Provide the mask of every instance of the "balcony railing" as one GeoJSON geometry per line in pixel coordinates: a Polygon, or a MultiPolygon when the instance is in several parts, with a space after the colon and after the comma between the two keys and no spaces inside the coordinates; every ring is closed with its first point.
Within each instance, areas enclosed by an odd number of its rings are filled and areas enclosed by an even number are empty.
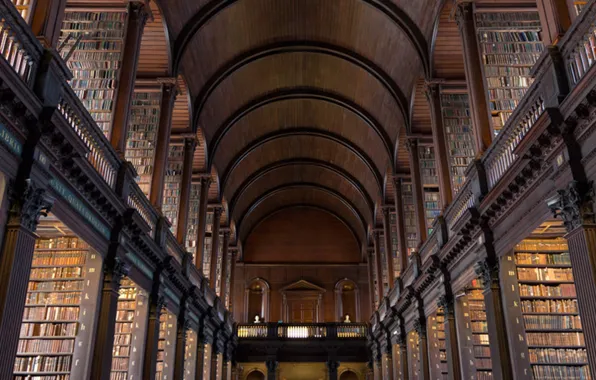
{"type": "Polygon", "coordinates": [[[252,324],[239,324],[237,327],[237,335],[239,339],[271,339],[275,340],[280,339],[300,340],[309,339],[366,339],[369,329],[368,325],[363,323],[306,323],[302,324],[284,323],[254,323],[252,324]]]}

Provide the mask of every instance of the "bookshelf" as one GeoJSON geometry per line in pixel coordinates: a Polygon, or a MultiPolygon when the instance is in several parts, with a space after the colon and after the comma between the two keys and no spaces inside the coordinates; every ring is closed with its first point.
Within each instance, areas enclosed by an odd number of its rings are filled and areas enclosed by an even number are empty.
{"type": "Polygon", "coordinates": [[[402,189],[404,216],[406,237],[407,254],[409,258],[413,252],[415,252],[418,247],[418,236],[416,214],[413,191],[412,185],[409,183],[402,183],[402,189]]]}
{"type": "Polygon", "coordinates": [[[433,146],[420,146],[419,147],[419,153],[420,171],[422,183],[424,200],[424,207],[426,223],[428,234],[432,233],[432,225],[436,217],[440,215],[441,211],[439,187],[438,182],[438,174],[436,166],[436,158],[434,148],[433,146]]]}
{"type": "Polygon", "coordinates": [[[183,166],[184,156],[184,145],[169,145],[168,160],[164,181],[164,189],[162,209],[162,213],[171,222],[171,230],[173,234],[177,233],[179,206],[183,166]]]}
{"type": "Polygon", "coordinates": [[[448,370],[445,331],[445,319],[443,310],[440,307],[435,314],[430,315],[427,319],[427,324],[430,333],[428,337],[429,338],[430,366],[430,375],[432,380],[448,380],[448,370]]]}
{"type": "Polygon", "coordinates": [[[155,380],[167,380],[173,378],[174,364],[176,331],[176,316],[168,310],[164,308],[160,316],[160,320],[158,346],[155,380]]]}
{"type": "Polygon", "coordinates": [[[33,0],[12,0],[12,2],[15,7],[21,15],[24,20],[28,22],[29,22],[29,18],[31,6],[31,1],[33,0]]]}
{"type": "Polygon", "coordinates": [[[379,277],[377,261],[377,256],[373,252],[370,256],[370,260],[372,261],[371,266],[372,264],[372,276],[373,288],[372,292],[374,296],[374,302],[377,308],[379,306],[380,302],[380,300],[378,292],[378,285],[379,277]]]}
{"type": "Polygon", "coordinates": [[[398,241],[397,224],[397,216],[395,212],[390,212],[390,227],[391,241],[393,258],[393,264],[394,278],[399,277],[401,270],[400,265],[399,254],[400,256],[399,249],[398,241]]]}
{"type": "Polygon", "coordinates": [[[379,243],[379,256],[381,260],[382,277],[383,285],[383,294],[386,295],[390,289],[389,288],[388,270],[387,265],[387,252],[385,248],[385,241],[383,233],[379,233],[378,241],[379,243]]]}
{"type": "Polygon", "coordinates": [[[95,298],[99,290],[99,272],[101,268],[101,257],[89,248],[87,244],[77,237],[66,236],[52,239],[42,238],[36,240],[19,339],[17,355],[15,360],[13,378],[17,380],[34,379],[60,380],[85,376],[85,366],[74,367],[74,363],[87,362],[90,354],[88,347],[96,312],[96,304],[86,301],[87,297],[95,298]]]}
{"type": "Polygon", "coordinates": [[[576,11],[576,15],[579,15],[581,12],[583,8],[587,3],[587,1],[581,0],[574,0],[573,2],[575,13],[576,11]]]}
{"type": "Polygon", "coordinates": [[[538,59],[544,48],[539,35],[541,29],[539,14],[534,10],[524,10],[520,8],[509,11],[499,12],[480,9],[476,11],[476,28],[478,35],[479,48],[483,64],[483,69],[487,87],[489,105],[492,116],[493,134],[497,135],[521,100],[532,82],[530,71],[538,59]]]}
{"type": "Polygon", "coordinates": [[[192,329],[186,329],[186,340],[184,360],[184,371],[183,380],[195,380],[196,376],[196,357],[198,348],[197,345],[197,341],[198,337],[196,332],[192,329]]]}
{"type": "Polygon", "coordinates": [[[210,278],[210,268],[212,248],[212,236],[213,218],[214,214],[213,211],[207,211],[206,218],[205,237],[204,241],[203,264],[203,273],[206,278],[210,278]]]}
{"type": "Polygon", "coordinates": [[[589,372],[583,332],[576,299],[576,292],[566,239],[559,238],[555,239],[525,239],[515,247],[514,257],[521,309],[523,318],[530,365],[535,378],[570,379],[589,379],[589,372]]]}
{"type": "Polygon", "coordinates": [[[408,346],[407,350],[408,356],[408,362],[410,378],[418,379],[421,375],[420,350],[420,338],[418,332],[412,331],[407,334],[407,342],[408,346]]]}
{"type": "Polygon", "coordinates": [[[468,310],[470,321],[470,325],[472,336],[474,369],[476,373],[476,379],[481,380],[487,380],[492,379],[492,363],[490,351],[490,346],[487,323],[486,311],[482,286],[480,280],[476,279],[472,281],[471,285],[466,292],[468,310]]]}
{"type": "Polygon", "coordinates": [[[230,290],[232,286],[231,281],[231,273],[232,261],[234,257],[232,253],[228,251],[227,256],[226,263],[226,267],[224,271],[225,275],[224,281],[225,285],[224,303],[225,308],[231,311],[229,306],[231,301],[230,300],[230,290]]]}
{"type": "Polygon", "coordinates": [[[441,96],[441,101],[443,120],[449,157],[450,177],[454,194],[456,194],[465,181],[465,171],[475,158],[475,146],[473,130],[470,114],[469,102],[467,93],[450,92],[449,90],[442,89],[441,96]]]}
{"type": "Polygon", "coordinates": [[[126,16],[125,10],[86,11],[69,8],[65,12],[60,39],[59,46],[63,46],[60,52],[63,59],[74,47],[74,51],[67,64],[73,75],[70,85],[108,139],[111,131],[112,115],[116,90],[118,82],[121,63],[126,16]],[[80,36],[81,38],[76,47],[74,45],[80,36]]]}
{"type": "Polygon", "coordinates": [[[126,144],[125,158],[132,163],[136,170],[138,176],[136,180],[139,186],[146,196],[149,198],[154,165],[157,132],[158,133],[161,102],[162,95],[160,90],[152,90],[135,88],[131,103],[129,125],[126,144]]]}
{"type": "Polygon", "coordinates": [[[223,271],[223,235],[218,236],[219,241],[217,254],[216,261],[217,259],[216,266],[216,293],[218,297],[222,298],[221,289],[222,289],[223,271]]]}
{"type": "Polygon", "coordinates": [[[186,247],[187,251],[192,253],[193,259],[193,263],[196,257],[197,243],[197,230],[199,213],[200,205],[200,184],[196,184],[192,183],[191,188],[189,202],[189,213],[187,227],[186,247]]]}
{"type": "Polygon", "coordinates": [[[128,278],[124,278],[121,283],[118,300],[117,307],[114,342],[112,354],[112,366],[110,380],[128,380],[133,340],[133,335],[137,309],[137,298],[139,291],[138,287],[128,278]]]}

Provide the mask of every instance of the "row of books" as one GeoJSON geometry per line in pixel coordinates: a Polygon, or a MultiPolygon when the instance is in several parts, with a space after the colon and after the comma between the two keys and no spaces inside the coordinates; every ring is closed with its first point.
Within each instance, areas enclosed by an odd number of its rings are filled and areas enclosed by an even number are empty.
{"type": "MultiPolygon", "coordinates": [[[[60,249],[73,249],[78,248],[83,249],[87,249],[88,245],[83,241],[75,237],[58,237],[60,238],[44,239],[37,239],[35,243],[35,249],[36,251],[49,249],[53,250],[60,249]]],[[[65,254],[62,252],[56,252],[56,255],[59,256],[65,254]]],[[[37,257],[38,253],[37,251],[33,260],[37,257]]]]}
{"type": "Polygon", "coordinates": [[[73,265],[80,265],[85,263],[86,255],[86,250],[79,250],[81,251],[67,252],[62,252],[58,254],[51,252],[37,252],[34,257],[32,261],[32,267],[54,265],[58,266],[73,265]]]}
{"type": "Polygon", "coordinates": [[[522,99],[526,92],[526,88],[512,89],[507,89],[497,88],[495,89],[489,89],[488,91],[490,99],[509,98],[514,99],[522,99]]]}
{"type": "MultiPolygon", "coordinates": [[[[567,241],[564,239],[526,239],[516,245],[515,249],[517,253],[527,251],[542,251],[545,256],[550,251],[567,251],[568,249],[567,241]]],[[[565,254],[568,258],[568,252],[555,252],[555,254],[565,254]]],[[[551,260],[555,260],[554,258],[551,260]]]]}
{"type": "Polygon", "coordinates": [[[582,332],[550,332],[548,333],[526,333],[527,341],[529,346],[585,346],[584,336],[582,332]]]}
{"type": "Polygon", "coordinates": [[[571,260],[568,252],[560,253],[528,253],[518,252],[515,256],[515,260],[516,264],[521,265],[546,265],[550,264],[555,265],[564,265],[571,266],[571,260]]]}
{"type": "Polygon", "coordinates": [[[574,284],[563,284],[555,286],[551,286],[540,284],[541,285],[536,285],[520,284],[519,288],[520,292],[520,296],[525,297],[565,297],[576,298],[576,292],[574,284]]]}
{"type": "Polygon", "coordinates": [[[472,340],[474,345],[489,345],[489,338],[488,334],[475,334],[472,336],[473,340],[472,340]]]}
{"type": "Polygon", "coordinates": [[[536,53],[495,53],[491,54],[482,55],[484,64],[489,65],[522,65],[533,66],[540,56],[540,54],[536,53]]]}
{"type": "Polygon", "coordinates": [[[25,308],[23,315],[23,321],[32,320],[45,320],[49,321],[54,320],[58,320],[77,321],[79,317],[79,307],[69,306],[49,306],[44,307],[33,307],[25,308]]]}
{"type": "Polygon", "coordinates": [[[525,76],[496,76],[492,77],[486,77],[487,83],[490,87],[529,87],[532,83],[532,78],[525,76]]]}
{"type": "Polygon", "coordinates": [[[64,292],[58,293],[42,292],[28,293],[26,299],[26,305],[37,305],[60,304],[79,304],[81,300],[81,292],[77,291],[73,292],[64,292]]]}
{"type": "Polygon", "coordinates": [[[90,89],[115,89],[116,83],[116,79],[79,79],[75,80],[71,80],[71,87],[80,87],[90,89]]]}
{"type": "Polygon", "coordinates": [[[578,313],[577,301],[574,299],[571,300],[525,300],[521,301],[521,308],[523,313],[578,313]]]}
{"type": "Polygon", "coordinates": [[[517,78],[515,77],[526,77],[530,78],[531,67],[527,66],[486,66],[484,69],[484,74],[488,80],[494,77],[500,78],[507,77],[517,78]]]}
{"type": "MultiPolygon", "coordinates": [[[[489,101],[489,105],[492,111],[512,111],[516,108],[519,103],[519,99],[503,99],[501,100],[493,100],[489,101]]],[[[503,126],[510,115],[509,113],[505,118],[500,125],[503,126]]]]}
{"type": "Polygon", "coordinates": [[[570,329],[580,329],[582,328],[580,316],[576,315],[565,315],[561,316],[555,315],[524,315],[525,328],[528,330],[547,329],[553,330],[570,329]]]}
{"type": "Polygon", "coordinates": [[[518,267],[517,270],[518,280],[523,281],[544,281],[546,282],[551,281],[555,282],[560,281],[573,281],[573,274],[571,268],[522,268],[518,267]]]}
{"type": "Polygon", "coordinates": [[[74,339],[59,339],[53,340],[49,339],[37,340],[23,339],[19,340],[18,347],[18,351],[17,355],[21,355],[31,353],[51,353],[55,354],[62,353],[72,353],[74,346],[74,339]]]}
{"type": "Polygon", "coordinates": [[[520,28],[533,29],[539,30],[541,27],[539,16],[537,12],[533,11],[519,11],[515,12],[478,12],[475,14],[476,18],[476,26],[480,29],[486,27],[512,28],[516,29],[520,28]]]}
{"type": "MultiPolygon", "coordinates": [[[[110,61],[86,60],[73,61],[72,68],[73,71],[80,70],[115,70],[120,69],[120,62],[110,61]]],[[[109,91],[112,92],[111,89],[108,88],[109,91]]],[[[85,89],[91,91],[97,91],[93,90],[85,89]]],[[[113,96],[111,93],[109,96],[113,96]]]]}
{"type": "Polygon", "coordinates": [[[566,349],[544,348],[536,349],[538,348],[529,349],[529,358],[531,363],[549,363],[553,364],[576,363],[587,363],[587,354],[586,349],[566,349]]]}
{"type": "MultiPolygon", "coordinates": [[[[118,71],[114,70],[94,70],[90,71],[84,70],[78,70],[75,68],[71,68],[71,71],[76,75],[70,83],[72,88],[75,92],[79,89],[84,90],[87,88],[88,81],[95,81],[91,83],[97,84],[100,80],[105,81],[100,83],[103,83],[107,85],[102,88],[108,88],[115,89],[117,84],[116,80],[118,77],[118,71]],[[73,86],[76,84],[78,86],[73,86]]],[[[93,86],[93,88],[100,88],[97,86],[93,86]]]]}
{"type": "MultiPolygon", "coordinates": [[[[62,355],[63,356],[34,356],[18,357],[16,358],[13,371],[16,372],[66,372],[70,371],[71,363],[71,357],[62,355]]],[[[36,375],[35,379],[37,379],[36,375]]]]}
{"type": "Polygon", "coordinates": [[[41,268],[33,268],[30,273],[31,281],[46,279],[55,279],[80,278],[83,274],[83,267],[43,267],[41,268]]]}
{"type": "Polygon", "coordinates": [[[563,379],[586,380],[591,380],[590,371],[587,366],[582,367],[572,366],[574,367],[562,366],[546,366],[541,365],[537,366],[533,366],[533,373],[535,379],[563,379]]]}
{"type": "MultiPolygon", "coordinates": [[[[503,43],[507,44],[508,43],[516,42],[529,47],[537,45],[541,46],[540,49],[542,48],[542,42],[539,38],[539,34],[534,31],[522,31],[511,33],[494,32],[488,31],[484,31],[482,34],[482,42],[503,43]]],[[[502,45],[495,45],[493,46],[504,46],[502,45]]]]}
{"type": "Polygon", "coordinates": [[[60,323],[58,324],[49,322],[47,323],[22,323],[20,331],[20,337],[56,337],[60,336],[65,337],[71,337],[76,335],[78,331],[78,322],[68,323],[60,323]]]}
{"type": "Polygon", "coordinates": [[[129,366],[130,345],[132,341],[132,333],[134,322],[136,303],[136,299],[138,291],[134,283],[128,277],[122,280],[122,286],[119,290],[119,296],[117,306],[117,310],[112,358],[110,379],[115,380],[119,379],[128,380],[128,375],[127,371],[129,366]]]}

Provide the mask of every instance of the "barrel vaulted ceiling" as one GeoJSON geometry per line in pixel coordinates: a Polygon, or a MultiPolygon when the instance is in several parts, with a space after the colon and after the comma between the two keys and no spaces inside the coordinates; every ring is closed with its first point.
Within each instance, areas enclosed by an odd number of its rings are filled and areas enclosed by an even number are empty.
{"type": "Polygon", "coordinates": [[[180,74],[190,101],[188,112],[192,128],[200,132],[202,148],[198,158],[217,178],[216,198],[227,203],[227,221],[236,224],[238,237],[241,243],[257,224],[280,209],[301,206],[315,207],[333,214],[351,229],[361,244],[365,244],[368,230],[376,224],[375,211],[383,201],[388,185],[388,177],[403,165],[403,154],[399,149],[406,131],[411,129],[412,103],[420,77],[430,77],[432,62],[430,48],[444,1],[433,0],[167,0],[158,0],[160,15],[165,20],[171,53],[168,57],[171,72],[180,74]]]}

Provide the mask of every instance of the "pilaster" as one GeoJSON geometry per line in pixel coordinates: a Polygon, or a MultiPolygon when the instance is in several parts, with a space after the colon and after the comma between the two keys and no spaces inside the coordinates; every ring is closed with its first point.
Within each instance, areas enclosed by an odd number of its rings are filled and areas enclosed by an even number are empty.
{"type": "Polygon", "coordinates": [[[406,141],[406,147],[408,151],[410,160],[410,169],[412,181],[412,190],[414,198],[414,203],[415,207],[418,237],[419,245],[420,245],[427,239],[427,231],[424,208],[424,201],[419,159],[419,149],[418,140],[415,138],[408,138],[406,141]]]}

